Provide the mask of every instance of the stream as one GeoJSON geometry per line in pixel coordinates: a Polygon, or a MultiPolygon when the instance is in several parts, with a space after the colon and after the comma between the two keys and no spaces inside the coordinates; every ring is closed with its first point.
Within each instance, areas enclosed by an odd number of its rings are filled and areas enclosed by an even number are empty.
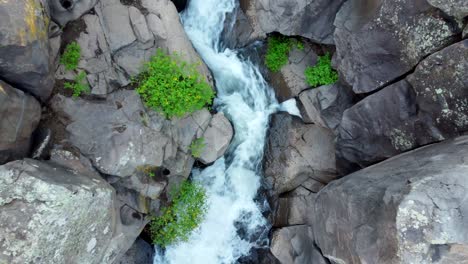
{"type": "MultiPolygon", "coordinates": [[[[226,14],[232,12],[236,5],[235,0],[190,0],[186,9],[180,16],[187,34],[198,52],[212,72],[216,83],[217,97],[214,101],[214,108],[218,111],[222,111],[234,126],[235,135],[226,154],[212,165],[202,170],[193,169],[192,179],[203,185],[207,192],[208,200],[208,210],[205,218],[199,229],[192,233],[188,242],[170,246],[163,252],[157,250],[154,264],[234,264],[240,257],[248,255],[251,249],[268,246],[268,233],[270,226],[262,213],[268,206],[257,200],[258,191],[261,186],[262,162],[266,135],[268,127],[269,115],[277,111],[279,107],[272,90],[262,76],[257,66],[240,56],[237,51],[223,48],[221,39],[226,14]]],[[[295,104],[289,107],[296,111],[295,104]]]]}

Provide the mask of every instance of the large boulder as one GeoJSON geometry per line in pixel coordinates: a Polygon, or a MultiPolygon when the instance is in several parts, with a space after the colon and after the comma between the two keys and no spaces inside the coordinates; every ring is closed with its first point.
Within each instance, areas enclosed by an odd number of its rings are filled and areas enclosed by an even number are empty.
{"type": "Polygon", "coordinates": [[[278,101],[282,102],[297,96],[305,89],[310,88],[306,81],[306,78],[304,73],[307,67],[315,65],[317,61],[317,56],[310,45],[304,42],[302,50],[294,46],[290,51],[287,64],[282,67],[279,72],[271,73],[270,82],[275,91],[278,101]]]}
{"type": "Polygon", "coordinates": [[[41,115],[41,108],[39,103],[32,96],[28,95],[21,91],[14,88],[0,80],[0,165],[7,161],[24,157],[29,153],[31,140],[31,135],[38,125],[41,115]]]}
{"type": "Polygon", "coordinates": [[[431,5],[440,9],[450,16],[454,17],[461,22],[463,22],[463,20],[467,15],[468,17],[468,2],[464,0],[427,0],[431,5]]]}
{"type": "Polygon", "coordinates": [[[132,242],[138,233],[130,238],[124,234],[126,226],[121,223],[122,208],[118,207],[115,200],[115,190],[96,174],[80,172],[51,163],[46,163],[28,159],[9,163],[0,167],[0,262],[16,264],[25,263],[111,263],[131,246],[132,242]]]}
{"type": "Polygon", "coordinates": [[[303,0],[299,1],[283,0],[252,0],[250,1],[241,1],[241,6],[249,19],[251,25],[255,32],[269,33],[274,32],[278,32],[284,35],[293,36],[300,36],[311,39],[315,42],[325,44],[333,44],[333,35],[334,29],[333,22],[338,11],[344,0],[335,0],[331,1],[325,0],[303,0]]]}
{"type": "Polygon", "coordinates": [[[313,233],[311,227],[304,225],[298,225],[282,228],[275,231],[272,236],[271,249],[272,254],[279,260],[281,264],[324,264],[328,263],[320,253],[320,251],[315,247],[313,233]]]}
{"type": "Polygon", "coordinates": [[[367,97],[344,112],[337,141],[337,153],[340,158],[363,167],[417,147],[456,136],[468,131],[468,60],[468,40],[464,40],[431,55],[420,63],[413,74],[406,79],[386,87],[380,91],[367,97]]]}
{"type": "MultiPolygon", "coordinates": [[[[183,118],[167,120],[161,114],[145,109],[136,91],[120,90],[109,95],[107,100],[93,102],[80,99],[76,100],[58,95],[51,100],[51,107],[59,115],[67,118],[70,122],[66,128],[71,143],[80,149],[83,154],[91,159],[97,169],[106,174],[122,177],[127,177],[148,166],[158,168],[165,171],[165,176],[179,175],[185,178],[189,175],[194,161],[189,151],[189,147],[193,139],[201,136],[209,124],[211,117],[210,113],[205,109],[183,118]]],[[[140,185],[136,182],[132,183],[140,185]]]]}
{"type": "Polygon", "coordinates": [[[30,93],[43,100],[48,98],[53,88],[54,81],[49,56],[49,28],[50,24],[49,7],[46,0],[16,1],[12,0],[0,1],[0,78],[15,86],[17,88],[30,93]]]}
{"type": "Polygon", "coordinates": [[[349,175],[331,183],[319,192],[316,200],[313,226],[315,239],[324,256],[334,263],[465,263],[468,258],[468,159],[468,136],[424,147],[398,156],[349,175]]]}
{"type": "Polygon", "coordinates": [[[68,22],[77,19],[85,13],[92,9],[96,4],[99,0],[48,0],[50,6],[52,19],[61,25],[65,25],[68,22]]]}
{"type": "Polygon", "coordinates": [[[138,238],[133,245],[125,254],[122,258],[118,260],[115,264],[153,264],[153,258],[154,250],[152,246],[145,241],[139,238],[138,238]]]}
{"type": "Polygon", "coordinates": [[[205,164],[209,164],[213,162],[222,156],[226,151],[233,137],[233,129],[231,124],[229,120],[225,117],[223,113],[218,113],[213,116],[210,122],[203,135],[203,137],[205,144],[200,156],[199,160],[205,164]]]}
{"type": "Polygon", "coordinates": [[[286,113],[280,113],[273,115],[267,143],[264,165],[265,176],[272,185],[273,190],[275,194],[280,194],[294,189],[309,179],[309,178],[322,183],[327,183],[336,178],[334,135],[329,130],[313,124],[304,124],[298,117],[294,117],[286,113]]]}
{"type": "Polygon", "coordinates": [[[335,22],[336,29],[334,34],[336,46],[336,54],[334,61],[347,83],[351,84],[355,93],[368,93],[385,86],[412,70],[424,57],[450,44],[456,40],[461,32],[455,21],[442,14],[440,10],[433,7],[423,0],[414,1],[410,0],[397,1],[389,0],[370,0],[365,2],[358,0],[351,0],[344,3],[336,17],[335,22]]]}

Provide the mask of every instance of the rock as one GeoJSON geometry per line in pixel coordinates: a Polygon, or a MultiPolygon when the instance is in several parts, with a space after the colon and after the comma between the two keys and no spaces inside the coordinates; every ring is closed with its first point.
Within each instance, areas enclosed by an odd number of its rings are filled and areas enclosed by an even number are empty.
{"type": "Polygon", "coordinates": [[[321,126],[332,129],[336,133],[337,130],[342,118],[344,111],[353,105],[354,97],[353,93],[344,85],[337,83],[337,84],[321,86],[317,88],[305,90],[299,94],[299,107],[304,122],[309,123],[314,123],[321,126]]]}
{"type": "Polygon", "coordinates": [[[271,126],[267,142],[264,165],[265,177],[271,182],[274,193],[278,194],[293,190],[310,178],[321,183],[327,183],[336,177],[334,137],[329,130],[315,125],[308,124],[303,124],[298,117],[293,117],[286,113],[279,113],[272,116],[271,126]]]}
{"type": "Polygon", "coordinates": [[[49,33],[48,35],[50,21],[48,3],[44,0],[33,0],[29,1],[0,1],[0,78],[19,89],[32,94],[45,101],[49,96],[53,88],[54,80],[51,72],[52,66],[49,59],[49,33]]]}
{"type": "Polygon", "coordinates": [[[304,73],[307,67],[315,65],[317,61],[317,56],[308,43],[304,43],[304,48],[300,49],[293,47],[289,55],[289,60],[287,64],[283,66],[279,72],[271,74],[271,80],[270,82],[276,93],[277,98],[280,103],[297,96],[304,90],[310,86],[306,82],[305,74],[304,73]]]}
{"type": "Polygon", "coordinates": [[[456,22],[440,14],[440,10],[434,8],[424,1],[415,2],[411,0],[394,1],[390,0],[370,0],[364,6],[360,0],[350,0],[344,4],[337,15],[334,23],[336,27],[335,34],[336,52],[333,63],[338,66],[338,71],[353,88],[354,93],[368,93],[384,87],[398,78],[412,70],[422,58],[454,42],[462,31],[456,26],[456,22]]]}
{"type": "Polygon", "coordinates": [[[52,19],[58,23],[63,26],[70,21],[77,19],[90,10],[95,6],[98,0],[48,0],[50,6],[52,19]]]}
{"type": "Polygon", "coordinates": [[[233,49],[244,47],[256,40],[261,39],[267,37],[264,33],[257,35],[249,21],[249,19],[244,12],[240,7],[241,6],[237,6],[232,13],[226,14],[226,18],[224,22],[224,28],[222,34],[222,38],[225,45],[230,48],[233,49]]]}
{"type": "Polygon", "coordinates": [[[100,1],[96,8],[96,12],[98,15],[106,38],[112,53],[120,49],[133,43],[136,39],[130,22],[129,11],[127,7],[121,4],[119,0],[103,0],[105,1],[100,1]]]}
{"type": "Polygon", "coordinates": [[[347,176],[331,183],[319,192],[316,200],[314,228],[315,240],[325,256],[334,263],[462,263],[468,259],[468,208],[466,203],[468,188],[467,159],[461,157],[468,157],[468,136],[424,147],[395,157],[347,176]]]}
{"type": "Polygon", "coordinates": [[[400,81],[387,87],[380,91],[367,97],[344,112],[337,140],[337,154],[340,158],[363,167],[417,147],[457,136],[468,130],[468,78],[467,74],[468,64],[466,58],[468,54],[468,39],[448,47],[428,57],[419,64],[414,73],[405,80],[400,81]]]}
{"type": "Polygon", "coordinates": [[[275,231],[272,236],[271,249],[272,254],[279,260],[281,264],[325,264],[327,263],[319,251],[315,248],[312,228],[304,225],[286,227],[275,231]]]}
{"type": "MultiPolygon", "coordinates": [[[[274,216],[273,226],[277,227],[281,227],[297,225],[312,224],[312,222],[310,210],[314,208],[315,194],[310,192],[302,195],[281,197],[278,200],[274,216]]],[[[299,187],[293,191],[295,191],[302,187],[299,187]]]]}
{"type": "Polygon", "coordinates": [[[428,0],[428,3],[435,7],[440,9],[450,16],[457,18],[460,22],[461,25],[463,20],[467,15],[468,17],[468,2],[467,2],[463,0],[428,0]]]}
{"type": "Polygon", "coordinates": [[[0,237],[2,242],[0,246],[0,261],[7,263],[66,263],[71,261],[78,263],[112,263],[119,250],[127,250],[133,241],[119,241],[119,237],[125,238],[121,232],[122,226],[119,217],[119,211],[115,211],[115,192],[103,179],[96,177],[86,176],[57,165],[28,159],[23,161],[16,161],[0,166],[0,237]]]}
{"type": "Polygon", "coordinates": [[[214,115],[210,122],[209,127],[204,131],[203,137],[205,144],[203,149],[199,158],[200,161],[205,164],[209,164],[213,162],[219,158],[224,154],[228,147],[233,137],[233,129],[231,124],[224,114],[220,112],[214,115]]]}
{"type": "Polygon", "coordinates": [[[152,246],[145,241],[139,238],[138,238],[133,245],[125,254],[121,259],[114,263],[117,264],[153,264],[153,254],[154,250],[152,246]]]}
{"type": "Polygon", "coordinates": [[[129,14],[133,29],[137,38],[140,43],[147,43],[153,40],[154,39],[153,34],[149,31],[148,26],[146,22],[145,16],[136,8],[132,6],[130,7],[129,8],[129,14]]]}
{"type": "Polygon", "coordinates": [[[0,80],[0,165],[8,161],[25,157],[29,153],[31,140],[31,135],[38,125],[41,115],[41,108],[39,103],[32,96],[28,95],[23,92],[12,87],[6,83],[0,80]]]}
{"type": "Polygon", "coordinates": [[[168,170],[167,176],[179,175],[185,177],[189,175],[194,161],[188,150],[193,139],[201,136],[208,125],[211,117],[209,112],[205,109],[181,119],[167,120],[158,113],[146,110],[135,91],[120,90],[109,95],[106,101],[91,102],[80,99],[72,99],[57,95],[51,100],[51,107],[58,115],[66,117],[70,122],[66,129],[70,135],[69,141],[77,147],[87,157],[91,159],[95,167],[102,173],[122,177],[128,177],[144,166],[156,167],[168,170]]]}
{"type": "Polygon", "coordinates": [[[253,0],[244,5],[244,10],[247,9],[246,13],[253,28],[259,28],[255,31],[261,31],[265,33],[278,32],[284,35],[293,36],[300,36],[311,39],[315,42],[323,44],[333,44],[333,33],[334,29],[333,22],[336,14],[344,1],[340,0],[329,1],[323,0],[303,0],[299,1],[283,0],[276,0],[272,1],[264,0],[253,0]]]}

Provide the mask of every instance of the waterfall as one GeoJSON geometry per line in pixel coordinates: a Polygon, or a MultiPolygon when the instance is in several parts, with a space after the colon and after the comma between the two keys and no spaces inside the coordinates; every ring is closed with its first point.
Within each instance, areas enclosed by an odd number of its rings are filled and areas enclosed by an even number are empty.
{"type": "MultiPolygon", "coordinates": [[[[225,264],[235,263],[238,258],[247,255],[252,248],[267,244],[268,223],[262,214],[262,205],[254,200],[261,185],[262,161],[269,116],[279,108],[273,92],[265,81],[257,67],[248,60],[241,58],[236,51],[221,47],[220,39],[226,14],[233,11],[235,7],[235,0],[191,0],[186,10],[182,13],[181,17],[185,30],[194,46],[213,73],[217,89],[217,97],[214,102],[214,108],[224,113],[231,121],[235,130],[235,136],[225,156],[219,159],[211,166],[200,171],[193,170],[193,180],[202,184],[207,191],[209,207],[205,218],[199,229],[193,232],[188,242],[167,247],[164,253],[157,252],[154,263],[183,264],[225,264]]],[[[286,106],[287,109],[295,108],[286,106]]]]}

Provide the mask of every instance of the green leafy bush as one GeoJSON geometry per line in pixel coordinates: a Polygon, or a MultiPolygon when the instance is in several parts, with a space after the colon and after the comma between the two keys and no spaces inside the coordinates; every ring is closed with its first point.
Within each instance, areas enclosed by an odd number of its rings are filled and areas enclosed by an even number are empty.
{"type": "Polygon", "coordinates": [[[190,150],[192,154],[193,157],[198,158],[200,157],[206,144],[205,145],[204,138],[198,138],[193,141],[190,146],[190,150]]]}
{"type": "Polygon", "coordinates": [[[64,86],[67,89],[72,89],[73,91],[73,97],[78,97],[83,93],[89,94],[90,90],[86,78],[86,73],[82,71],[75,77],[74,83],[68,82],[65,83],[64,86]]]}
{"type": "Polygon", "coordinates": [[[326,85],[335,83],[338,79],[338,75],[336,71],[331,67],[331,61],[330,54],[328,53],[323,56],[319,56],[318,61],[316,65],[307,67],[305,71],[306,82],[312,87],[317,87],[322,85],[326,85]]]}
{"type": "Polygon", "coordinates": [[[61,58],[60,59],[60,63],[64,65],[67,71],[68,70],[75,70],[78,66],[81,54],[81,49],[77,42],[72,42],[66,46],[65,50],[61,58]]]}
{"type": "Polygon", "coordinates": [[[137,91],[140,95],[147,106],[155,110],[160,111],[170,118],[175,116],[180,117],[188,113],[192,113],[205,107],[210,105],[214,97],[214,93],[210,86],[196,69],[197,65],[184,62],[177,54],[167,55],[159,48],[155,55],[151,57],[150,61],[146,63],[144,71],[137,77],[136,82],[138,86],[137,91]]]}
{"type": "Polygon", "coordinates": [[[150,231],[152,238],[154,244],[164,247],[173,244],[188,240],[190,233],[200,225],[206,213],[207,207],[206,200],[207,198],[206,193],[203,187],[196,183],[186,181],[173,191],[171,197],[173,197],[172,203],[167,207],[161,208],[161,216],[154,218],[150,224],[150,231]]]}
{"type": "Polygon", "coordinates": [[[274,72],[278,72],[288,61],[289,52],[291,48],[291,40],[283,36],[273,36],[268,38],[267,51],[265,59],[265,63],[268,69],[274,72]]]}

